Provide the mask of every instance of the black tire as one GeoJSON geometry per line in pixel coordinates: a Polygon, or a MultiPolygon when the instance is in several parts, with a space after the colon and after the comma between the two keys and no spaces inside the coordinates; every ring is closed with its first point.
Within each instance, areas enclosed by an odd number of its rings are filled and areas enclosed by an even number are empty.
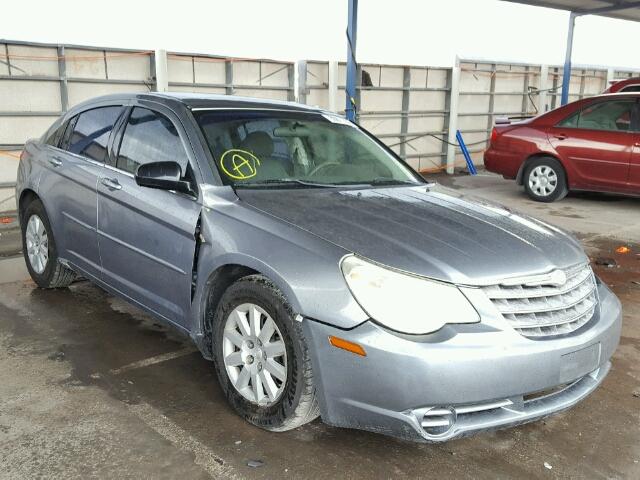
{"type": "Polygon", "coordinates": [[[539,157],[528,162],[523,174],[523,182],[525,190],[529,197],[536,201],[548,203],[560,200],[568,194],[568,190],[566,173],[561,163],[556,159],[552,157],[539,157]],[[552,192],[545,194],[543,188],[534,189],[530,183],[532,173],[539,167],[551,169],[555,173],[556,183],[555,188],[552,192]]]}
{"type": "Polygon", "coordinates": [[[23,252],[27,268],[31,277],[39,287],[47,289],[68,287],[72,283],[76,276],[75,272],[60,263],[57,252],[55,241],[49,220],[43,205],[39,199],[35,199],[28,204],[23,213],[21,219],[21,228],[23,252]],[[41,273],[35,272],[28,255],[26,233],[28,220],[34,215],[37,215],[41,220],[47,235],[48,243],[48,260],[44,269],[41,273]]]}
{"type": "Polygon", "coordinates": [[[317,418],[320,413],[314,383],[310,356],[300,323],[295,320],[293,311],[284,296],[269,279],[261,275],[252,275],[243,278],[231,285],[222,296],[215,313],[214,318],[212,341],[215,368],[223,391],[231,407],[243,418],[250,423],[263,429],[271,431],[287,431],[303,425],[317,418]],[[245,303],[252,303],[264,309],[272,318],[281,332],[287,355],[287,376],[283,392],[273,405],[263,406],[248,400],[239,393],[229,379],[224,363],[222,342],[225,323],[231,312],[238,306],[245,303]]]}

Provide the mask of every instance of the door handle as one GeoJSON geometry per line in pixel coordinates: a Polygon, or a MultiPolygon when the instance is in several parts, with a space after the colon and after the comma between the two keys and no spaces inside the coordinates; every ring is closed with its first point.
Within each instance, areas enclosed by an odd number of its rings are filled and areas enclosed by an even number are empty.
{"type": "Polygon", "coordinates": [[[634,145],[634,147],[640,147],[640,142],[635,142],[634,145]]]}
{"type": "Polygon", "coordinates": [[[121,186],[117,180],[117,179],[102,178],[101,180],[101,184],[105,186],[110,190],[114,191],[115,190],[121,190],[122,188],[122,184],[121,186]]]}
{"type": "Polygon", "coordinates": [[[48,161],[53,167],[57,167],[61,166],[63,162],[58,158],[56,157],[48,157],[48,161]]]}
{"type": "Polygon", "coordinates": [[[554,135],[555,138],[559,140],[564,140],[569,137],[566,134],[562,133],[554,135]]]}

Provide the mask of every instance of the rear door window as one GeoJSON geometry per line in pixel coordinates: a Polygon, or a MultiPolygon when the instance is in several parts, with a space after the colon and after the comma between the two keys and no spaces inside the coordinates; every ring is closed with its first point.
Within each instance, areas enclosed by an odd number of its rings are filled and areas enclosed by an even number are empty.
{"type": "Polygon", "coordinates": [[[115,123],[123,108],[119,106],[110,106],[92,109],[79,114],[67,143],[67,150],[72,153],[78,154],[99,162],[105,162],[107,154],[107,144],[115,123]]]}
{"type": "Polygon", "coordinates": [[[132,111],[126,124],[117,158],[116,167],[122,170],[135,174],[139,166],[147,163],[168,161],[180,163],[185,173],[188,157],[176,127],[168,118],[161,114],[145,108],[135,107],[132,111]]]}
{"type": "Polygon", "coordinates": [[[614,101],[600,102],[589,105],[577,113],[560,122],[559,126],[564,127],[595,130],[616,131],[631,131],[633,118],[635,114],[636,101],[632,100],[618,100],[614,101]]]}

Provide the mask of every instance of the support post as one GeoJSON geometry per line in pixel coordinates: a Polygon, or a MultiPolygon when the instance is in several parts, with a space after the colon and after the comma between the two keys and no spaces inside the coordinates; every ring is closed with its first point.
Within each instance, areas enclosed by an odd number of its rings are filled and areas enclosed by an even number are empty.
{"type": "Polygon", "coordinates": [[[489,100],[488,113],[486,127],[487,132],[490,132],[493,127],[494,123],[494,116],[495,94],[495,90],[497,70],[497,65],[492,63],[491,68],[490,86],[489,95],[489,100]]]}
{"type": "MultiPolygon", "coordinates": [[[[444,101],[444,111],[449,113],[450,109],[451,94],[452,78],[452,69],[448,69],[446,72],[446,90],[444,93],[445,98],[444,101]]],[[[441,150],[440,161],[440,165],[446,162],[448,151],[448,144],[442,141],[441,150]]],[[[443,115],[442,132],[448,132],[449,124],[449,115],[446,113],[443,115]]],[[[425,87],[429,86],[428,85],[428,77],[425,83],[425,87]]],[[[429,70],[427,70],[427,78],[429,73],[429,70]]]]}
{"type": "Polygon", "coordinates": [[[552,110],[556,108],[558,96],[557,94],[559,75],[559,69],[557,66],[554,70],[553,78],[552,83],[552,90],[553,94],[551,97],[551,108],[552,110]]]}
{"type": "Polygon", "coordinates": [[[338,111],[338,61],[329,61],[328,66],[328,98],[329,110],[337,113],[338,111]]]}
{"type": "Polygon", "coordinates": [[[68,103],[68,82],[66,72],[65,47],[61,45],[57,47],[58,63],[58,69],[60,81],[60,89],[61,111],[66,112],[69,106],[68,103]]]}
{"type": "Polygon", "coordinates": [[[346,102],[345,111],[347,119],[355,122],[356,118],[356,96],[357,76],[356,53],[357,21],[358,0],[348,0],[347,52],[347,67],[346,90],[346,102]]]}
{"type": "Polygon", "coordinates": [[[574,12],[570,12],[565,59],[563,71],[563,75],[561,97],[561,105],[564,105],[568,103],[569,91],[571,76],[571,63],[573,39],[574,33],[575,21],[577,14],[574,12]]]}
{"type": "Polygon", "coordinates": [[[456,145],[457,141],[456,137],[458,113],[460,67],[459,60],[457,57],[455,63],[452,69],[451,78],[449,113],[448,132],[448,140],[449,144],[447,149],[446,170],[447,174],[453,174],[454,172],[456,153],[456,145]]]}
{"type": "Polygon", "coordinates": [[[296,64],[291,64],[287,67],[288,81],[288,86],[289,88],[287,97],[288,101],[295,101],[296,96],[296,92],[295,88],[296,84],[295,78],[295,74],[296,64]]]}
{"type": "Polygon", "coordinates": [[[155,62],[155,52],[149,55],[149,78],[150,82],[147,86],[150,91],[157,91],[156,73],[155,62]]]}
{"type": "Polygon", "coordinates": [[[406,143],[409,126],[410,83],[411,83],[410,67],[406,66],[403,69],[403,82],[402,103],[401,124],[400,145],[400,157],[404,160],[406,160],[406,143]]]}
{"type": "Polygon", "coordinates": [[[297,62],[297,102],[307,104],[307,62],[306,60],[301,60],[297,62]]]}
{"type": "Polygon", "coordinates": [[[538,87],[539,91],[538,96],[538,113],[545,113],[548,109],[547,99],[548,91],[548,85],[549,69],[548,65],[541,65],[540,70],[540,74],[538,87]]]}
{"type": "Polygon", "coordinates": [[[584,95],[585,85],[585,80],[586,70],[582,68],[581,73],[580,81],[579,94],[579,99],[582,99],[584,95]]]}
{"type": "Polygon", "coordinates": [[[168,79],[168,71],[167,54],[166,50],[162,49],[156,49],[155,54],[154,64],[155,68],[156,91],[161,92],[166,92],[169,90],[168,79]]]}
{"type": "MultiPolygon", "coordinates": [[[[531,107],[529,105],[530,99],[529,101],[530,94],[529,96],[530,76],[530,68],[527,64],[525,67],[525,76],[523,82],[523,95],[521,107],[522,115],[528,115],[531,107]]],[[[492,127],[493,125],[489,126],[492,127]]]]}
{"type": "Polygon", "coordinates": [[[225,95],[234,95],[233,80],[233,63],[229,60],[225,60],[225,95]]]}
{"type": "Polygon", "coordinates": [[[605,89],[609,88],[613,83],[615,79],[615,69],[613,68],[609,68],[607,69],[607,73],[605,89]]]}

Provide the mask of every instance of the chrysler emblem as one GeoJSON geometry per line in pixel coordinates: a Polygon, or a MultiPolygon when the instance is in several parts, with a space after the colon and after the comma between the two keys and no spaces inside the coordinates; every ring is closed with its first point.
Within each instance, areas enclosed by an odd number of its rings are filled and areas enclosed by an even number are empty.
{"type": "Polygon", "coordinates": [[[549,283],[553,285],[554,286],[560,287],[565,285],[567,281],[567,277],[564,271],[560,270],[556,270],[552,272],[551,273],[549,277],[549,283]]]}

